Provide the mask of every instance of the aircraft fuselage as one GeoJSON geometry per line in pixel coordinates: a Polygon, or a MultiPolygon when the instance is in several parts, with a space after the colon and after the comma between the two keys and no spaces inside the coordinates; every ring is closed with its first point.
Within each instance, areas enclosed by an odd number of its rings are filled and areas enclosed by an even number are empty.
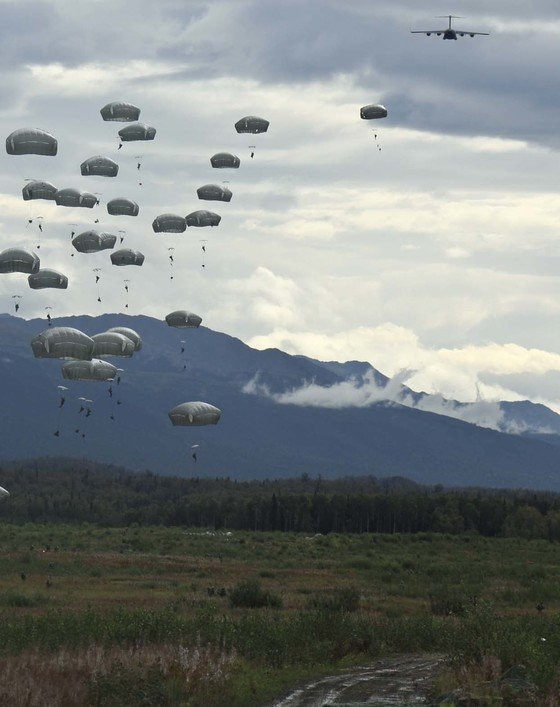
{"type": "Polygon", "coordinates": [[[455,30],[451,29],[446,29],[443,35],[443,39],[446,40],[457,40],[457,34],[455,30]]]}

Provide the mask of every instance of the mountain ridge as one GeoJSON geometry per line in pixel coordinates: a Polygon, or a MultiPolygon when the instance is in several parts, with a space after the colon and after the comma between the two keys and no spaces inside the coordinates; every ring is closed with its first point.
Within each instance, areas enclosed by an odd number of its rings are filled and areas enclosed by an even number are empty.
{"type": "Polygon", "coordinates": [[[28,341],[46,327],[43,319],[24,320],[7,315],[0,316],[0,384],[12,407],[0,406],[0,460],[49,455],[78,456],[138,469],[150,468],[159,473],[226,475],[238,478],[266,478],[321,474],[328,478],[345,475],[406,476],[417,483],[560,489],[560,448],[542,439],[510,435],[423,410],[380,401],[364,408],[329,409],[280,404],[264,396],[244,394],[243,387],[258,375],[271,390],[280,392],[304,386],[312,379],[317,385],[328,387],[344,381],[340,374],[307,357],[293,356],[273,348],[258,352],[233,336],[202,327],[197,330],[174,330],[163,322],[143,315],[104,314],[97,317],[76,316],[57,319],[55,325],[73,326],[91,334],[119,325],[136,329],[143,338],[143,348],[130,359],[111,359],[124,369],[121,386],[113,385],[113,398],[109,397],[107,384],[62,381],[59,361],[34,359],[28,341]],[[199,399],[215,404],[224,411],[220,424],[209,428],[172,428],[166,412],[180,402],[199,399]],[[93,413],[87,422],[78,414],[78,396],[93,398],[93,413]],[[58,408],[58,385],[68,385],[67,402],[61,412],[58,408]],[[200,444],[198,466],[190,458],[190,445],[200,444]],[[180,355],[181,340],[185,340],[186,356],[180,355]],[[58,425],[61,429],[60,439],[52,435],[58,425]],[[86,437],[73,431],[84,428],[86,437]]]}

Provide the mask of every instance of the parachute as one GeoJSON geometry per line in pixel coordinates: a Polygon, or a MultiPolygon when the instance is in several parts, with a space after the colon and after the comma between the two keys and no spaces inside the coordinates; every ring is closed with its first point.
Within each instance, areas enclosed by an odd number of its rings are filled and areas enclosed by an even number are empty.
{"type": "Polygon", "coordinates": [[[31,340],[31,345],[35,358],[64,358],[84,360],[91,360],[93,354],[94,344],[94,340],[79,330],[69,327],[56,327],[44,331],[31,340]]]}
{"type": "Polygon", "coordinates": [[[240,158],[230,153],[221,152],[223,153],[217,153],[210,158],[211,166],[214,168],[239,168],[240,164],[240,158]]]}
{"type": "Polygon", "coordinates": [[[254,116],[245,116],[235,123],[235,128],[238,133],[245,133],[258,134],[267,132],[270,122],[264,119],[254,116]]]}
{"type": "Polygon", "coordinates": [[[100,111],[103,121],[128,122],[134,122],[138,120],[140,113],[140,109],[132,104],[119,101],[109,103],[103,107],[100,111]]]}
{"type": "Polygon", "coordinates": [[[115,235],[104,232],[100,233],[95,230],[90,230],[81,233],[73,238],[72,243],[75,249],[81,253],[93,253],[108,249],[114,248],[117,239],[115,235]]]}
{"type": "Polygon", "coordinates": [[[22,155],[31,154],[47,156],[56,156],[58,144],[56,139],[51,134],[39,129],[33,129],[23,128],[13,131],[6,139],[6,150],[9,155],[22,155]]]}
{"type": "Polygon", "coordinates": [[[122,142],[135,141],[145,141],[154,140],[156,133],[156,129],[153,127],[143,123],[136,123],[125,127],[118,131],[118,134],[122,142]]]}
{"type": "Polygon", "coordinates": [[[73,188],[66,188],[57,191],[55,195],[56,204],[60,206],[71,207],[93,208],[98,202],[97,196],[92,193],[73,188]]]}
{"type": "Polygon", "coordinates": [[[40,271],[40,259],[33,253],[17,248],[8,248],[0,253],[0,274],[14,273],[16,272],[28,274],[34,274],[40,271]]]}
{"type": "Polygon", "coordinates": [[[372,104],[364,106],[360,109],[360,117],[365,120],[378,119],[387,117],[388,113],[387,109],[383,105],[377,104],[372,104]]]}
{"type": "Polygon", "coordinates": [[[63,364],[62,369],[62,374],[63,378],[72,380],[111,381],[116,377],[118,369],[115,366],[108,362],[97,359],[89,361],[72,360],[63,364]]]}
{"type": "Polygon", "coordinates": [[[132,265],[139,266],[143,264],[145,257],[140,251],[135,251],[131,249],[121,249],[110,254],[110,258],[113,265],[120,266],[132,265]]]}
{"type": "Polygon", "coordinates": [[[201,227],[212,226],[218,226],[221,220],[221,216],[213,212],[205,210],[199,210],[186,215],[186,225],[189,226],[201,227]]]}
{"type": "Polygon", "coordinates": [[[125,335],[113,331],[111,332],[105,332],[91,336],[94,342],[93,356],[97,357],[116,356],[131,357],[136,349],[133,341],[125,335]]]}
{"type": "Polygon", "coordinates": [[[137,203],[127,198],[117,198],[110,200],[107,204],[107,210],[110,215],[116,215],[137,216],[139,212],[139,207],[137,203]]]}
{"type": "Polygon", "coordinates": [[[0,499],[2,499],[7,497],[10,495],[8,491],[5,488],[1,487],[0,488],[0,499]]]}
{"type": "Polygon", "coordinates": [[[35,180],[31,180],[22,188],[22,195],[24,201],[44,199],[42,200],[55,200],[55,196],[58,190],[54,185],[48,182],[35,180]]]}
{"type": "Polygon", "coordinates": [[[213,200],[217,201],[230,202],[232,197],[232,193],[226,186],[225,188],[215,184],[206,184],[197,189],[198,198],[202,200],[213,200]]]}
{"type": "Polygon", "coordinates": [[[130,328],[124,327],[113,327],[109,329],[108,328],[107,332],[115,332],[121,334],[129,339],[133,342],[135,351],[141,350],[142,346],[142,340],[140,336],[137,332],[130,328]]]}
{"type": "Polygon", "coordinates": [[[197,426],[213,424],[217,424],[221,416],[221,410],[218,408],[206,402],[194,401],[196,402],[187,402],[179,405],[170,410],[168,414],[171,421],[174,426],[197,426]]]}
{"type": "Polygon", "coordinates": [[[161,232],[172,233],[183,233],[186,229],[186,222],[184,217],[169,213],[165,213],[156,217],[152,224],[153,231],[157,233],[161,232]]]}
{"type": "Polygon", "coordinates": [[[48,288],[59,289],[67,289],[68,285],[68,277],[52,269],[41,269],[36,273],[30,274],[28,278],[29,287],[32,289],[44,289],[48,288]]]}
{"type": "Polygon", "coordinates": [[[168,314],[165,318],[166,323],[170,326],[176,328],[198,328],[202,322],[202,318],[194,313],[191,313],[185,310],[178,310],[168,314]]]}
{"type": "Polygon", "coordinates": [[[118,173],[119,168],[118,164],[109,158],[101,156],[94,156],[84,161],[80,167],[82,176],[93,176],[116,177],[118,173]]]}

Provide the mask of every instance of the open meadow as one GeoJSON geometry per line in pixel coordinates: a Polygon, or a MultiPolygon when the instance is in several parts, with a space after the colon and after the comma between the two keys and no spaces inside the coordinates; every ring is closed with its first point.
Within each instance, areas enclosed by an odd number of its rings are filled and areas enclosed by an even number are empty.
{"type": "Polygon", "coordinates": [[[123,705],[263,705],[300,680],[391,653],[444,653],[449,666],[433,689],[433,698],[460,689],[471,695],[520,700],[519,704],[556,704],[560,652],[560,544],[539,540],[483,538],[473,535],[418,534],[414,535],[264,533],[151,526],[118,528],[55,524],[0,525],[0,643],[2,675],[0,703],[123,705]],[[506,671],[513,667],[516,679],[508,682],[506,671]]]}

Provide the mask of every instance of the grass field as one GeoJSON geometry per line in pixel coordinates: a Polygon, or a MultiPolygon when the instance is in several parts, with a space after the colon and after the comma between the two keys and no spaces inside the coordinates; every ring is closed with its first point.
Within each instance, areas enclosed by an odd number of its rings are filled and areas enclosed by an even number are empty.
{"type": "Polygon", "coordinates": [[[0,669],[13,678],[0,687],[0,703],[42,704],[47,690],[50,704],[143,705],[260,705],[298,680],[391,652],[428,651],[448,654],[450,669],[433,691],[448,693],[458,687],[497,700],[512,691],[529,704],[557,704],[560,655],[560,545],[543,541],[435,535],[341,535],[315,536],[237,532],[232,533],[157,527],[101,528],[90,526],[45,525],[0,526],[0,669]],[[508,668],[518,666],[515,683],[499,680],[508,668]],[[27,689],[27,698],[12,691],[27,689]]]}

